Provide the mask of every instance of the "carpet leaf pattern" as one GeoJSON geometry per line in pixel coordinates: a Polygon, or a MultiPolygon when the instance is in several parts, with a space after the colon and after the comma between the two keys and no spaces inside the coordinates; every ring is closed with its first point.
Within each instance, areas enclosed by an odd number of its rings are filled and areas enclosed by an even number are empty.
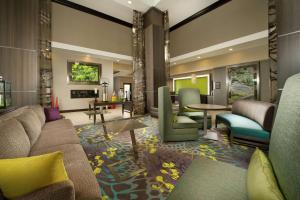
{"type": "Polygon", "coordinates": [[[209,140],[200,136],[197,141],[175,142],[162,143],[160,140],[160,135],[158,131],[158,119],[147,116],[136,119],[148,127],[135,130],[136,139],[139,147],[138,149],[139,159],[136,161],[133,157],[132,145],[129,132],[109,134],[106,138],[104,138],[102,125],[98,124],[94,125],[89,124],[76,127],[76,131],[81,140],[81,143],[86,153],[91,166],[98,181],[103,200],[132,199],[166,199],[169,193],[176,187],[176,183],[194,159],[198,157],[205,157],[212,160],[230,163],[239,167],[246,168],[254,149],[240,145],[230,145],[227,134],[224,129],[218,129],[218,141],[209,140]]]}

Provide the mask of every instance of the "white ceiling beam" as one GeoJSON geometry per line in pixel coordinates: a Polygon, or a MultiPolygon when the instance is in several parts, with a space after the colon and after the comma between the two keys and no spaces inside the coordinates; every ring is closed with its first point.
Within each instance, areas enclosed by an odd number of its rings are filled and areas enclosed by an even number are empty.
{"type": "Polygon", "coordinates": [[[182,60],[193,58],[200,56],[204,54],[213,52],[219,50],[232,47],[238,45],[249,42],[265,38],[269,37],[268,36],[268,30],[264,30],[264,31],[259,32],[242,37],[228,41],[214,45],[204,48],[191,52],[181,55],[174,57],[169,60],[172,62],[178,62],[182,60]]]}
{"type": "Polygon", "coordinates": [[[124,55],[110,52],[106,51],[104,51],[88,48],[83,47],[79,46],[62,43],[58,42],[52,41],[52,46],[53,48],[57,48],[67,50],[79,52],[94,55],[101,56],[109,58],[118,59],[120,60],[131,61],[133,60],[132,56],[124,55]]]}

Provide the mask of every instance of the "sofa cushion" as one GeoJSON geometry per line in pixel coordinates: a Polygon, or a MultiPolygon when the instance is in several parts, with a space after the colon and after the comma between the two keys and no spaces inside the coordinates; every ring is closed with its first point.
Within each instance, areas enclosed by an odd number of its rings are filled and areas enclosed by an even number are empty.
{"type": "Polygon", "coordinates": [[[41,126],[44,126],[46,119],[44,112],[44,110],[42,106],[40,105],[35,105],[28,107],[33,110],[35,112],[39,119],[41,123],[41,126]]]}
{"type": "Polygon", "coordinates": [[[16,117],[17,120],[20,121],[24,128],[29,138],[32,147],[34,144],[37,140],[41,132],[41,123],[38,117],[33,110],[29,109],[28,109],[23,112],[23,113],[16,117]]]}
{"type": "Polygon", "coordinates": [[[49,186],[42,188],[31,193],[18,198],[14,198],[13,200],[48,200],[49,198],[49,194],[51,194],[51,200],[75,200],[75,196],[74,185],[71,180],[67,180],[69,181],[58,182],[60,183],[53,184],[49,186]]]}
{"type": "Polygon", "coordinates": [[[48,122],[44,125],[43,130],[52,131],[58,131],[68,129],[74,129],[72,122],[68,119],[59,119],[61,120],[51,121],[53,122],[48,122]]]}
{"type": "Polygon", "coordinates": [[[271,131],[273,123],[275,108],[274,104],[273,104],[266,102],[250,100],[241,100],[234,102],[232,106],[232,113],[235,114],[243,116],[247,118],[249,118],[257,122],[262,127],[267,131],[271,131]]]}
{"type": "Polygon", "coordinates": [[[221,199],[240,200],[247,199],[246,180],[247,171],[245,169],[239,168],[229,164],[204,158],[196,158],[188,168],[179,180],[174,189],[169,196],[167,200],[205,200],[214,199],[216,200],[221,199]]]}
{"type": "Polygon", "coordinates": [[[14,198],[22,196],[30,193],[36,190],[50,185],[69,180],[64,166],[63,160],[63,156],[62,152],[55,152],[53,153],[30,157],[10,159],[4,159],[0,160],[0,188],[2,188],[4,195],[8,198],[14,198]]]}
{"type": "Polygon", "coordinates": [[[11,158],[21,157],[25,157],[29,155],[30,151],[30,142],[28,137],[21,123],[19,122],[15,119],[12,119],[4,121],[0,124],[0,159],[11,158]]]}
{"type": "Polygon", "coordinates": [[[283,200],[284,198],[281,193],[278,187],[276,179],[273,172],[271,164],[268,159],[262,151],[257,148],[253,154],[250,161],[247,174],[247,188],[248,198],[251,200],[262,199],[279,200],[283,200]]]}
{"type": "Polygon", "coordinates": [[[225,123],[230,126],[231,134],[236,137],[240,137],[242,138],[259,140],[265,142],[269,141],[270,135],[270,133],[266,131],[256,122],[252,120],[242,116],[234,114],[225,113],[223,114],[218,114],[217,117],[217,121],[221,121],[225,123]]]}
{"type": "Polygon", "coordinates": [[[61,145],[44,149],[35,150],[30,153],[30,156],[43,154],[58,151],[62,151],[64,154],[64,164],[67,172],[70,179],[74,184],[75,192],[76,196],[76,200],[89,200],[100,199],[100,193],[99,186],[96,180],[96,178],[89,163],[85,153],[82,148],[80,144],[67,144],[65,145],[61,145]]]}
{"type": "Polygon", "coordinates": [[[63,129],[59,131],[55,131],[49,130],[44,128],[41,133],[39,138],[31,149],[33,151],[41,149],[46,148],[52,147],[65,144],[80,144],[80,140],[76,134],[74,128],[70,129],[63,129]]]}
{"type": "Polygon", "coordinates": [[[173,128],[177,129],[194,128],[199,128],[202,126],[200,125],[196,122],[188,117],[184,116],[177,116],[177,119],[175,123],[173,123],[173,128]]]}

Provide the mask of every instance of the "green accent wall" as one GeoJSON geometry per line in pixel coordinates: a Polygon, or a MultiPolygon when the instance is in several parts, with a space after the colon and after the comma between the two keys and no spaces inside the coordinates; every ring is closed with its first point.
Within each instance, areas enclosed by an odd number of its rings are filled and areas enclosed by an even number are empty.
{"type": "Polygon", "coordinates": [[[207,95],[208,93],[208,77],[198,77],[196,78],[196,82],[197,83],[193,84],[191,78],[183,79],[181,79],[175,80],[175,91],[177,95],[179,90],[179,89],[184,88],[196,88],[200,90],[200,94],[204,94],[207,95]]]}

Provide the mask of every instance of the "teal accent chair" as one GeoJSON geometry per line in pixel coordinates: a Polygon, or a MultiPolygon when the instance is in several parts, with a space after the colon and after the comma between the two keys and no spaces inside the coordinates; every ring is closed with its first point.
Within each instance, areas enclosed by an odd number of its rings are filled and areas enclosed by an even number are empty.
{"type": "MultiPolygon", "coordinates": [[[[300,132],[300,74],[296,74],[287,80],[281,96],[271,136],[268,157],[272,165],[274,174],[277,180],[281,192],[287,200],[292,200],[299,199],[300,195],[300,132]]],[[[247,170],[229,164],[201,157],[195,159],[182,176],[169,196],[167,200],[215,200],[219,199],[226,200],[248,200],[246,183],[247,179],[247,170]]]]}
{"type": "Polygon", "coordinates": [[[251,145],[266,147],[267,148],[270,138],[273,122],[275,110],[275,105],[267,102],[258,101],[250,100],[240,100],[233,103],[232,108],[232,113],[218,114],[216,117],[216,125],[219,123],[223,123],[227,125],[230,130],[230,138],[231,142],[236,142],[234,141],[245,143],[251,145]]]}
{"type": "MultiPolygon", "coordinates": [[[[197,122],[201,125],[201,129],[203,129],[204,119],[204,113],[200,111],[187,108],[186,106],[192,104],[201,104],[200,92],[199,89],[193,88],[182,88],[180,89],[179,90],[178,96],[179,104],[179,111],[178,115],[182,116],[186,116],[192,119],[197,122]]],[[[212,123],[211,116],[208,115],[208,128],[211,128],[212,123]]]]}
{"type": "Polygon", "coordinates": [[[172,110],[172,106],[170,94],[169,89],[167,86],[163,86],[158,89],[158,106],[159,126],[159,130],[161,137],[162,141],[180,141],[193,140],[197,140],[199,135],[198,130],[200,126],[197,122],[185,116],[177,116],[172,110]]]}

